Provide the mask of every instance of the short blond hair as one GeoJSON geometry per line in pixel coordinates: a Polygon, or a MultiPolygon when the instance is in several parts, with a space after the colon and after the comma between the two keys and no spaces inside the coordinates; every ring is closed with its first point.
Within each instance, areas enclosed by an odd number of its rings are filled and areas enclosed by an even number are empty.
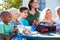
{"type": "Polygon", "coordinates": [[[12,8],[8,10],[11,14],[15,14],[15,13],[19,12],[19,10],[15,8],[12,8]]]}

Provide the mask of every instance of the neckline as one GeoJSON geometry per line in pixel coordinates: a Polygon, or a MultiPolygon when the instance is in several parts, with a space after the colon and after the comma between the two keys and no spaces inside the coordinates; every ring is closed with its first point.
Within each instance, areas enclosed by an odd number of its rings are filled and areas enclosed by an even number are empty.
{"type": "Polygon", "coordinates": [[[21,20],[26,20],[21,17],[20,18],[20,19],[21,20]]]}
{"type": "Polygon", "coordinates": [[[34,15],[30,14],[30,11],[29,14],[33,16],[35,15],[37,11],[36,11],[34,15]]]}

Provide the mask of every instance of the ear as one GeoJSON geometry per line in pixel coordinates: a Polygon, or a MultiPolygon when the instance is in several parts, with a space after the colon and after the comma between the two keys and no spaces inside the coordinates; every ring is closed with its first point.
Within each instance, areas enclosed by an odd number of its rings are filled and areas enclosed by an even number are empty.
{"type": "Polygon", "coordinates": [[[31,2],[30,5],[32,4],[31,2]]]}
{"type": "Polygon", "coordinates": [[[1,18],[4,18],[4,16],[1,16],[1,18]]]}
{"type": "Polygon", "coordinates": [[[22,13],[23,12],[20,12],[20,17],[22,13]]]}
{"type": "Polygon", "coordinates": [[[3,16],[1,16],[2,20],[6,18],[3,16]]]}

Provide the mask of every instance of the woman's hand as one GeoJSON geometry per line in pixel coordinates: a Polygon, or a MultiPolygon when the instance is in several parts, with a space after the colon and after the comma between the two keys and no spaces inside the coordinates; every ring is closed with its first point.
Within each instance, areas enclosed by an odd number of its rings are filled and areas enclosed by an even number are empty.
{"type": "Polygon", "coordinates": [[[37,27],[39,25],[38,21],[34,20],[34,24],[33,25],[37,27]]]}

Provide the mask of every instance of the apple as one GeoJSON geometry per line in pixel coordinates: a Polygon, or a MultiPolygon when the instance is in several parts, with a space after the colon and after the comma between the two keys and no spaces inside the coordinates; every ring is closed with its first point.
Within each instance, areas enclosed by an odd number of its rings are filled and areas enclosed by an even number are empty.
{"type": "Polygon", "coordinates": [[[38,27],[39,24],[38,21],[34,20],[34,26],[38,27]]]}

